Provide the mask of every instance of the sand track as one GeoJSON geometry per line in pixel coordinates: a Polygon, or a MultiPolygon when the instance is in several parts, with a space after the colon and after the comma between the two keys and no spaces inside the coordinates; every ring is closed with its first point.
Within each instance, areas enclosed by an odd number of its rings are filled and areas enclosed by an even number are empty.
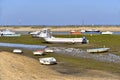
{"type": "Polygon", "coordinates": [[[109,73],[104,72],[100,71],[89,71],[88,74],[94,73],[94,74],[96,73],[97,74],[101,73],[99,74],[104,74],[108,76],[109,77],[100,77],[96,76],[92,77],[91,75],[91,77],[87,77],[87,75],[83,77],[76,76],[78,77],[68,75],[64,75],[57,72],[56,72],[50,68],[48,67],[50,66],[41,65],[37,60],[16,54],[11,53],[7,52],[0,52],[0,80],[119,80],[119,77],[111,74],[109,73]]]}

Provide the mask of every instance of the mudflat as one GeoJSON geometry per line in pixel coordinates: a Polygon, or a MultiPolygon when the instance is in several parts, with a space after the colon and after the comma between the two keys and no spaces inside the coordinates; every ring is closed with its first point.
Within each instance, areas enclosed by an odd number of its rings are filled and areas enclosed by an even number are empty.
{"type": "Polygon", "coordinates": [[[54,70],[52,70],[49,66],[43,65],[40,64],[39,61],[36,60],[32,58],[24,56],[21,55],[8,52],[0,52],[0,80],[119,80],[120,78],[119,76],[106,72],[96,70],[92,70],[88,71],[86,75],[84,77],[82,76],[75,76],[63,74],[59,73],[54,70]],[[94,74],[99,74],[106,75],[101,77],[96,75],[90,76],[88,75],[91,74],[89,75],[94,74]]]}

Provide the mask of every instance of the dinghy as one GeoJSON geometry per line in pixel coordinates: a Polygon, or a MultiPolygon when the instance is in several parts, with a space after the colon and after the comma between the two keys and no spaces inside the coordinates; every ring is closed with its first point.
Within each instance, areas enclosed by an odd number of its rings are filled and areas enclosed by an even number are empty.
{"type": "Polygon", "coordinates": [[[52,53],[55,52],[51,49],[45,49],[45,52],[50,53],[52,53]]]}
{"type": "Polygon", "coordinates": [[[52,64],[56,64],[56,59],[53,57],[49,57],[45,58],[39,58],[40,63],[43,64],[50,64],[48,65],[52,64]]]}
{"type": "Polygon", "coordinates": [[[21,53],[24,52],[20,49],[15,49],[14,48],[13,53],[21,53]]]}
{"type": "Polygon", "coordinates": [[[43,55],[44,54],[44,50],[36,50],[38,51],[33,51],[33,54],[36,55],[43,55]]]}

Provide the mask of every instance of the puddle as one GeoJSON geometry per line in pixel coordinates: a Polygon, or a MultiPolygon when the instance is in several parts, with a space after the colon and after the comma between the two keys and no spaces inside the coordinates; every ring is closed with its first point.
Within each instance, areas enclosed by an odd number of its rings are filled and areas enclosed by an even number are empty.
{"type": "Polygon", "coordinates": [[[3,47],[11,47],[20,48],[33,49],[42,49],[46,48],[46,46],[38,45],[33,45],[21,44],[8,43],[0,43],[0,46],[3,47]]]}

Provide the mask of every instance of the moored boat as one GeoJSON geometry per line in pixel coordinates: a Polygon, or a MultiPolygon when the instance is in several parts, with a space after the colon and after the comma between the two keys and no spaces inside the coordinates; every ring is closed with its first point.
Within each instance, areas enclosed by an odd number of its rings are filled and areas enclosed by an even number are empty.
{"type": "Polygon", "coordinates": [[[0,32],[0,36],[10,36],[8,37],[17,36],[21,36],[21,34],[17,34],[14,32],[7,29],[5,30],[1,30],[0,32]]]}
{"type": "Polygon", "coordinates": [[[100,30],[92,29],[88,30],[81,30],[80,32],[84,33],[85,32],[100,32],[100,30]]]}
{"type": "Polygon", "coordinates": [[[72,34],[81,34],[81,32],[79,31],[75,31],[73,30],[69,32],[72,34]]]}
{"type": "Polygon", "coordinates": [[[87,49],[87,52],[92,53],[97,53],[102,52],[106,52],[111,48],[97,48],[93,49],[87,49]]]}
{"type": "Polygon", "coordinates": [[[103,32],[100,34],[113,34],[113,32],[109,31],[105,31],[107,32],[103,32]]]}

